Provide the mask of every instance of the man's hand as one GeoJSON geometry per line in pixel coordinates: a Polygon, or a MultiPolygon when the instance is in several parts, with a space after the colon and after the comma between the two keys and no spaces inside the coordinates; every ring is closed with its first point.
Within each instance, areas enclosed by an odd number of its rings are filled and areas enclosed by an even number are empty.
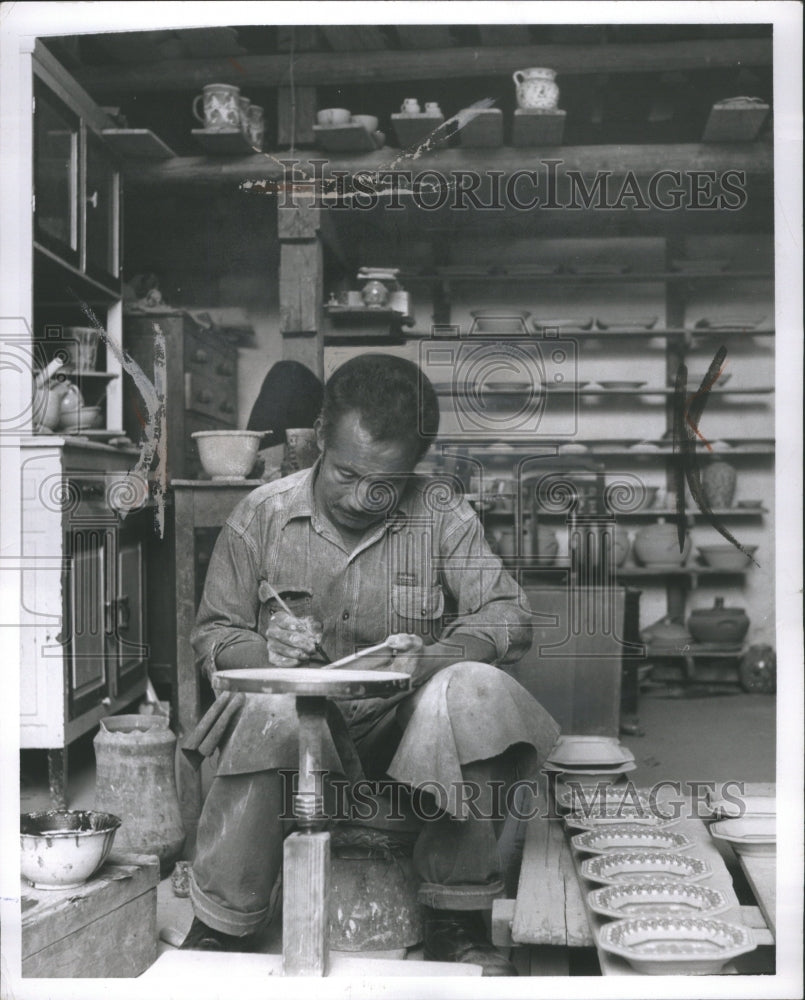
{"type": "Polygon", "coordinates": [[[320,642],[323,634],[323,625],[311,617],[298,618],[281,611],[272,616],[266,637],[266,641],[270,665],[278,667],[296,667],[308,661],[315,650],[316,643],[320,642]]]}
{"type": "Polygon", "coordinates": [[[407,673],[414,681],[421,662],[424,645],[423,641],[418,635],[401,633],[388,636],[384,641],[391,648],[390,652],[362,659],[356,663],[356,668],[361,669],[407,673]]]}

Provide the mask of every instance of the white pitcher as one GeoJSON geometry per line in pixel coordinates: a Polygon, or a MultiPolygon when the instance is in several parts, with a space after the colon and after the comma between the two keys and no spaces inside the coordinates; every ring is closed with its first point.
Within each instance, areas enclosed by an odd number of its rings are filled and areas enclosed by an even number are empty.
{"type": "Polygon", "coordinates": [[[516,88],[516,95],[518,104],[521,109],[546,111],[557,109],[559,97],[559,88],[555,81],[556,72],[552,69],[536,67],[514,71],[513,78],[516,88]]]}

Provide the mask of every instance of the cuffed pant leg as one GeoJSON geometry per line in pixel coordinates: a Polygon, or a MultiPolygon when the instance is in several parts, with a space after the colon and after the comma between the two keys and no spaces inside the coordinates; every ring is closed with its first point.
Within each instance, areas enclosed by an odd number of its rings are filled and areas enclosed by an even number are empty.
{"type": "Polygon", "coordinates": [[[190,882],[190,894],[195,915],[213,929],[235,936],[244,936],[255,932],[269,916],[272,906],[272,891],[282,866],[283,824],[281,817],[283,801],[281,776],[276,770],[238,775],[215,776],[205,801],[197,832],[197,844],[190,882]]]}
{"type": "Polygon", "coordinates": [[[418,894],[420,903],[437,909],[476,910],[491,908],[493,900],[505,894],[497,841],[497,832],[501,825],[501,801],[505,801],[505,789],[512,779],[510,755],[505,754],[489,760],[473,762],[462,766],[465,800],[468,804],[468,817],[463,820],[454,819],[447,814],[426,822],[417,840],[414,851],[414,867],[422,881],[418,894]]]}

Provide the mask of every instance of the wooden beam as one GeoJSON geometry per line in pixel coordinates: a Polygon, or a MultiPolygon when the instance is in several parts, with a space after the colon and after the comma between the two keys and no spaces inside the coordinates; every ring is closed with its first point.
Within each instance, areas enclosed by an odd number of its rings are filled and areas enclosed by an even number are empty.
{"type": "Polygon", "coordinates": [[[531,39],[527,24],[498,24],[496,25],[479,25],[479,31],[482,44],[496,46],[527,45],[531,39]]]}
{"type": "Polygon", "coordinates": [[[434,49],[451,47],[454,43],[449,27],[444,25],[396,25],[395,29],[401,44],[405,49],[434,49]]]}
{"type": "MultiPolygon", "coordinates": [[[[560,177],[570,169],[589,177],[606,170],[616,176],[631,172],[641,177],[664,169],[684,172],[727,169],[745,172],[748,176],[773,175],[773,148],[771,144],[758,142],[750,144],[703,144],[602,145],[550,147],[529,151],[507,147],[485,150],[455,148],[438,150],[415,162],[402,161],[396,169],[418,171],[434,168],[444,173],[462,170],[480,172],[500,170],[506,175],[522,170],[544,170],[543,163],[549,160],[559,160],[558,173],[560,177]]],[[[125,177],[129,188],[182,184],[226,184],[232,186],[242,182],[251,182],[253,192],[274,195],[271,183],[284,179],[283,159],[288,159],[288,152],[274,152],[239,158],[180,157],[154,164],[138,165],[125,177]]],[[[385,149],[361,155],[326,158],[323,170],[325,177],[338,170],[353,173],[359,171],[388,170],[397,155],[395,150],[385,149]]],[[[314,176],[314,169],[308,159],[296,156],[298,176],[314,176]]],[[[314,155],[311,159],[324,159],[314,155]]]]}
{"type": "MultiPolygon", "coordinates": [[[[771,39],[710,39],[663,43],[595,45],[543,45],[453,48],[394,51],[388,50],[327,53],[315,52],[297,53],[292,71],[296,85],[354,84],[507,75],[520,66],[543,65],[554,67],[558,74],[574,75],[607,72],[620,73],[695,70],[743,66],[769,66],[773,63],[771,39]]],[[[245,87],[267,87],[290,84],[290,66],[287,54],[270,55],[245,55],[235,58],[180,59],[140,65],[114,65],[83,68],[75,74],[82,86],[108,103],[113,96],[169,90],[198,90],[212,79],[245,87]]]]}
{"type": "Polygon", "coordinates": [[[286,87],[277,87],[277,142],[281,146],[313,145],[315,137],[313,129],[316,120],[317,100],[316,88],[301,86],[296,88],[286,87]]]}
{"type": "Polygon", "coordinates": [[[385,49],[386,45],[385,37],[379,28],[367,25],[341,26],[332,26],[322,25],[320,30],[332,49],[337,52],[385,49]]]}
{"type": "Polygon", "coordinates": [[[329,937],[330,847],[330,836],[329,832],[305,833],[293,832],[284,841],[283,884],[283,975],[288,976],[324,976],[328,973],[329,937]]]}

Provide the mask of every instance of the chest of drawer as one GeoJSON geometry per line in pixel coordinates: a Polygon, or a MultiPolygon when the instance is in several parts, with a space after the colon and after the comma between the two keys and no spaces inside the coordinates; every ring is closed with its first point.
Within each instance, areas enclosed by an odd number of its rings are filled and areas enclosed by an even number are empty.
{"type": "Polygon", "coordinates": [[[191,412],[201,414],[227,425],[234,425],[237,417],[237,357],[234,349],[218,346],[198,334],[185,337],[185,409],[191,412]]]}

